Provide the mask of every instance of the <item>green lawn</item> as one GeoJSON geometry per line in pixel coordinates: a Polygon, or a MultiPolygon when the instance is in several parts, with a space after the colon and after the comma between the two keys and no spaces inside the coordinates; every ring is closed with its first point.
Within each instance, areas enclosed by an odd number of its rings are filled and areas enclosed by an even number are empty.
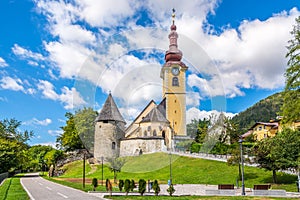
{"type": "MultiPolygon", "coordinates": [[[[223,184],[232,184],[236,185],[236,180],[238,176],[238,166],[228,166],[227,163],[209,160],[184,157],[172,155],[172,176],[174,184],[210,184],[214,185],[223,184]]],[[[118,179],[133,179],[137,182],[139,179],[152,180],[158,179],[160,183],[166,184],[170,175],[170,158],[169,154],[159,153],[149,154],[136,157],[131,157],[127,159],[126,164],[122,167],[122,172],[118,173],[118,179]]],[[[288,191],[296,191],[296,183],[297,177],[283,173],[278,173],[278,177],[279,185],[272,184],[272,173],[258,168],[245,166],[245,186],[252,189],[254,184],[262,184],[271,183],[272,185],[272,189],[284,189],[288,191]]],[[[82,178],[82,169],[83,161],[77,161],[65,166],[66,172],[60,178],[82,178]]],[[[95,177],[100,181],[102,177],[101,165],[92,165],[86,164],[86,177],[91,179],[95,177]]],[[[113,174],[109,169],[107,165],[104,165],[104,179],[113,179],[113,174]]],[[[240,181],[238,185],[242,185],[240,181]]]]}
{"type": "Polygon", "coordinates": [[[29,198],[27,194],[23,188],[20,182],[20,177],[22,177],[22,175],[16,175],[16,176],[6,179],[4,183],[0,186],[0,200],[29,200],[29,198]]]}

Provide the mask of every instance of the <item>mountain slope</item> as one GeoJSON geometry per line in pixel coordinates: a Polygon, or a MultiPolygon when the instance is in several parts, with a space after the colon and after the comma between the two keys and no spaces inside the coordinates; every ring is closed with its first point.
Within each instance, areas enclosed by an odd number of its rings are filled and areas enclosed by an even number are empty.
{"type": "Polygon", "coordinates": [[[281,92],[270,96],[260,101],[232,118],[232,119],[235,123],[239,124],[241,130],[246,130],[252,126],[255,122],[269,122],[270,119],[274,119],[279,115],[280,109],[283,104],[283,93],[281,92]]]}

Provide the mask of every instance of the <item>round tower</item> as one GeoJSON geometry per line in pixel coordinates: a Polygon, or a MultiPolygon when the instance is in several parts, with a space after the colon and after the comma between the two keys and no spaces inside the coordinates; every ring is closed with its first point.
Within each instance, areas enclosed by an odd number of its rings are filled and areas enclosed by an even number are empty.
{"type": "Polygon", "coordinates": [[[115,102],[110,93],[107,98],[101,111],[95,120],[95,131],[94,152],[94,156],[99,162],[103,158],[105,161],[108,158],[114,158],[119,156],[120,152],[120,141],[125,135],[125,122],[117,107],[115,102]]]}

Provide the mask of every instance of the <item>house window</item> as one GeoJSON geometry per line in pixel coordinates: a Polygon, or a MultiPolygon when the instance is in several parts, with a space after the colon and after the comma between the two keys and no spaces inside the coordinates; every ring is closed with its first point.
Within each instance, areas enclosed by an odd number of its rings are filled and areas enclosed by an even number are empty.
{"type": "Polygon", "coordinates": [[[173,77],[172,80],[172,86],[179,86],[179,84],[178,77],[173,77]]]}
{"type": "Polygon", "coordinates": [[[147,131],[145,130],[144,132],[144,136],[147,136],[147,131]]]}
{"type": "Polygon", "coordinates": [[[262,129],[261,125],[260,127],[259,125],[258,130],[261,131],[262,129]]]}
{"type": "Polygon", "coordinates": [[[114,150],[116,147],[116,143],[114,142],[112,142],[112,149],[114,150]]]}

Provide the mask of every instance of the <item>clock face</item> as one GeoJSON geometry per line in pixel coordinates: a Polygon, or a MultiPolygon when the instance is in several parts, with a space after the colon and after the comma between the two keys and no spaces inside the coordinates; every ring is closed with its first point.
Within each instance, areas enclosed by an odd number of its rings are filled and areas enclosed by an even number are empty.
{"type": "Polygon", "coordinates": [[[172,74],[176,76],[179,74],[179,68],[177,67],[173,67],[172,70],[172,74]]]}

